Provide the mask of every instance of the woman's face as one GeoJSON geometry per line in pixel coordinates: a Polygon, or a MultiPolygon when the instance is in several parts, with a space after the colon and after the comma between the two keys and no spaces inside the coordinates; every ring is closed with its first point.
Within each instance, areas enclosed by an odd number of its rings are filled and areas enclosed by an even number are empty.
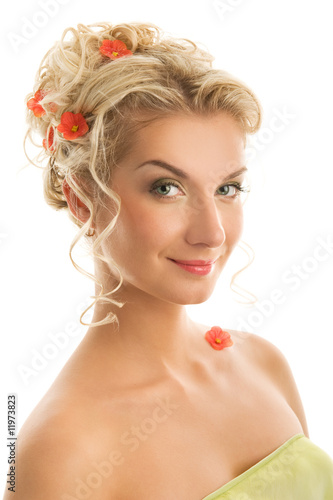
{"type": "Polygon", "coordinates": [[[113,232],[102,245],[104,255],[113,257],[124,279],[122,290],[132,298],[143,294],[176,304],[192,304],[204,302],[211,295],[216,282],[232,251],[241,237],[243,220],[242,211],[243,198],[236,185],[244,186],[244,139],[239,125],[229,116],[222,112],[213,116],[172,116],[155,121],[138,132],[133,149],[114,171],[112,187],[121,197],[121,211],[113,232]],[[177,261],[190,261],[183,265],[177,261]]]}

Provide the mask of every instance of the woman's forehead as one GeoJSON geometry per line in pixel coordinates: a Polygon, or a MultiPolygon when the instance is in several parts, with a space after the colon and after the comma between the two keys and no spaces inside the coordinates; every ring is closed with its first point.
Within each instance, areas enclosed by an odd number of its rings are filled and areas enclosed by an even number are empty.
{"type": "Polygon", "coordinates": [[[239,124],[229,115],[222,113],[218,115],[208,116],[193,116],[181,115],[164,117],[153,122],[138,131],[129,156],[126,163],[150,161],[151,159],[184,164],[188,162],[216,164],[233,162],[238,163],[244,163],[244,134],[239,124]]]}

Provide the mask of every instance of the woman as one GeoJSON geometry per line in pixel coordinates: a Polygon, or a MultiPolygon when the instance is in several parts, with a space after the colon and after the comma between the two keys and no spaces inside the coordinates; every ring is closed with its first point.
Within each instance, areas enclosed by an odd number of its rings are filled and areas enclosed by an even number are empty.
{"type": "MultiPolygon", "coordinates": [[[[333,498],[333,463],[329,456],[310,440],[301,400],[287,361],[274,345],[254,334],[230,330],[223,325],[198,324],[189,318],[184,305],[201,303],[209,298],[227,261],[241,237],[243,195],[247,190],[244,151],[247,135],[257,131],[261,122],[261,106],[249,87],[222,70],[211,69],[212,57],[190,41],[164,37],[155,25],[134,23],[115,26],[109,24],[82,26],[65,31],[61,41],[48,52],[41,65],[35,88],[27,100],[30,131],[41,132],[48,163],[43,173],[45,200],[56,209],[64,209],[80,230],[70,250],[83,235],[94,259],[96,292],[93,319],[84,338],[38,406],[23,425],[18,440],[16,500],[62,499],[135,500],[289,499],[316,500],[333,498]]],[[[13,494],[6,490],[5,500],[13,494]]]]}

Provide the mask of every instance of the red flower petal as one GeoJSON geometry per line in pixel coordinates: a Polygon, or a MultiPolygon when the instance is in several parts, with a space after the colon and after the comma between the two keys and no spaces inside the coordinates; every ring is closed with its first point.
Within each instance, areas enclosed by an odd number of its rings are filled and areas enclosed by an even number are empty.
{"type": "Polygon", "coordinates": [[[113,40],[113,41],[106,39],[107,40],[103,40],[102,44],[99,48],[100,52],[104,55],[114,60],[124,56],[132,55],[132,51],[128,50],[126,44],[120,40],[113,40]]]}
{"type": "MultiPolygon", "coordinates": [[[[28,100],[27,105],[28,108],[33,111],[33,112],[36,117],[40,117],[44,115],[46,112],[44,108],[39,103],[47,94],[48,92],[42,89],[39,89],[34,95],[34,97],[28,100]]],[[[55,112],[58,106],[54,103],[53,102],[49,103],[50,112],[55,112]]]]}
{"type": "Polygon", "coordinates": [[[34,96],[37,101],[38,101],[42,100],[46,95],[47,93],[44,89],[40,89],[37,91],[36,92],[34,96]]]}
{"type": "Polygon", "coordinates": [[[81,113],[64,112],[61,117],[61,123],[57,126],[57,130],[62,133],[64,138],[67,140],[73,140],[77,138],[86,134],[89,129],[88,125],[85,119],[81,113]]]}
{"type": "Polygon", "coordinates": [[[39,101],[35,97],[28,100],[27,105],[28,108],[33,111],[33,112],[36,117],[40,117],[44,115],[46,112],[43,107],[39,104],[38,103],[39,101]]]}
{"type": "Polygon", "coordinates": [[[225,348],[225,347],[229,347],[233,345],[233,341],[232,341],[229,333],[225,331],[223,331],[220,327],[216,326],[213,326],[210,330],[206,332],[205,337],[205,338],[215,350],[221,350],[225,348]]]}
{"type": "Polygon", "coordinates": [[[46,136],[44,140],[43,138],[43,146],[46,150],[49,149],[50,151],[54,151],[54,131],[53,127],[52,127],[49,132],[50,133],[46,132],[46,136]]]}

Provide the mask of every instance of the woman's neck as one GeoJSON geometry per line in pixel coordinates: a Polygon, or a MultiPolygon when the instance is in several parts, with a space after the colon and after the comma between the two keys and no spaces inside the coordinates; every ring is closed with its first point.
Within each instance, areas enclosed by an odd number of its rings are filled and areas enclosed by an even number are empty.
{"type": "Polygon", "coordinates": [[[135,289],[132,293],[128,291],[125,304],[122,308],[108,305],[96,305],[92,322],[97,322],[104,318],[108,312],[112,311],[117,315],[119,322],[119,327],[115,324],[110,324],[89,328],[86,335],[98,342],[102,342],[105,349],[124,360],[128,359],[142,368],[143,363],[147,371],[151,370],[156,373],[179,373],[202,356],[200,350],[206,347],[203,335],[201,335],[202,327],[189,318],[185,306],[166,302],[142,292],[138,293],[135,289]]]}

